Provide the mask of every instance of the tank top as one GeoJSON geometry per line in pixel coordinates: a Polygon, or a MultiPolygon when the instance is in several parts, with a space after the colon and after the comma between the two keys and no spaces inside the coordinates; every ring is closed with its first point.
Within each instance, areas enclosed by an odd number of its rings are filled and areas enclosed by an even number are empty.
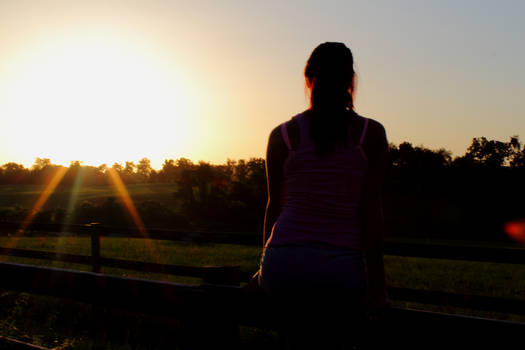
{"type": "Polygon", "coordinates": [[[325,245],[351,249],[361,250],[360,233],[358,222],[358,207],[362,194],[368,162],[362,148],[368,125],[368,119],[364,118],[364,126],[359,140],[352,140],[349,125],[348,136],[348,142],[346,146],[337,146],[333,153],[321,156],[316,153],[315,146],[310,136],[309,121],[306,111],[293,117],[297,121],[300,131],[300,141],[296,150],[292,150],[285,123],[281,124],[281,131],[285,142],[288,148],[288,157],[284,165],[284,196],[285,202],[280,215],[273,226],[271,235],[267,242],[266,247],[293,245],[325,245]]]}

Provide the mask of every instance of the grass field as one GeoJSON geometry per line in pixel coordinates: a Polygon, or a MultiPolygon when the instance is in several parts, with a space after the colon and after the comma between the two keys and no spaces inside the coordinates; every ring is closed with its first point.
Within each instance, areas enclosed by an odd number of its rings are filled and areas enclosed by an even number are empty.
{"type": "MultiPolygon", "coordinates": [[[[457,261],[437,259],[385,256],[385,266],[388,285],[394,287],[404,287],[417,289],[445,291],[455,293],[493,296],[509,298],[525,299],[525,266],[519,265],[482,262],[457,261]]],[[[239,265],[243,271],[253,272],[257,270],[262,248],[249,246],[212,244],[195,244],[180,242],[160,241],[129,238],[119,238],[103,237],[101,243],[101,255],[107,257],[172,264],[198,266],[211,265],[239,265]]],[[[38,250],[86,255],[90,254],[90,238],[70,237],[54,237],[52,238],[19,238],[15,247],[38,250]]],[[[164,276],[134,271],[105,268],[106,273],[131,276],[153,278],[179,282],[188,282],[188,277],[164,276]]],[[[84,265],[72,266],[65,262],[33,261],[27,259],[11,257],[0,257],[9,261],[28,262],[53,266],[89,270],[89,266],[84,265]]],[[[0,237],[0,247],[10,244],[11,237],[0,237]]],[[[197,279],[192,279],[195,283],[199,283],[197,279]]]]}

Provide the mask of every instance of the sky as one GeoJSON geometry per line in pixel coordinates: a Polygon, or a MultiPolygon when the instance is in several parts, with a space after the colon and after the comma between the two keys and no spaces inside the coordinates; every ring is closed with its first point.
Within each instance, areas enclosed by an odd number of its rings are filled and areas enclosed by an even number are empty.
{"type": "Polygon", "coordinates": [[[164,159],[188,158],[218,163],[231,159],[264,157],[269,133],[276,126],[306,109],[308,104],[303,75],[304,65],[311,51],[324,41],[342,41],[353,51],[357,75],[356,112],[383,123],[390,142],[397,144],[406,141],[433,149],[444,148],[462,156],[474,136],[506,141],[516,134],[525,139],[525,38],[525,1],[273,1],[180,1],[150,0],[102,1],[0,0],[0,164],[12,161],[30,166],[36,157],[50,158],[53,163],[68,165],[71,160],[80,160],[89,165],[110,164],[149,158],[154,168],[160,168],[164,159]]]}

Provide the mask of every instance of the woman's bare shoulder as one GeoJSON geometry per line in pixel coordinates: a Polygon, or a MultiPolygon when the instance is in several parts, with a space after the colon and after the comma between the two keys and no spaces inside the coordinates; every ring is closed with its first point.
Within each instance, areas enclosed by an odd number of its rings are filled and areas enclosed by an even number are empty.
{"type": "Polygon", "coordinates": [[[281,126],[281,124],[272,129],[269,136],[269,143],[275,143],[278,139],[282,139],[281,126]]]}
{"type": "Polygon", "coordinates": [[[363,121],[368,118],[368,124],[365,137],[365,143],[367,139],[371,139],[377,141],[384,139],[386,140],[386,131],[382,123],[375,119],[369,117],[361,116],[363,115],[358,115],[359,117],[363,119],[363,121]]]}
{"type": "Polygon", "coordinates": [[[287,147],[283,138],[282,132],[281,128],[283,124],[279,124],[271,130],[268,140],[267,153],[267,158],[278,159],[282,158],[281,154],[286,153],[287,151],[287,147]]]}
{"type": "MultiPolygon", "coordinates": [[[[368,124],[365,136],[363,142],[363,148],[368,158],[370,164],[383,163],[383,159],[385,158],[388,148],[388,143],[384,126],[378,121],[372,118],[368,118],[368,124]]],[[[366,117],[362,117],[363,119],[366,117]]]]}
{"type": "Polygon", "coordinates": [[[273,146],[281,149],[284,147],[286,150],[287,148],[283,138],[282,129],[282,124],[286,125],[288,135],[292,144],[292,147],[296,145],[299,137],[299,126],[297,122],[296,117],[306,112],[306,111],[299,114],[280,124],[273,128],[269,136],[269,140],[268,142],[269,146],[273,146]]]}

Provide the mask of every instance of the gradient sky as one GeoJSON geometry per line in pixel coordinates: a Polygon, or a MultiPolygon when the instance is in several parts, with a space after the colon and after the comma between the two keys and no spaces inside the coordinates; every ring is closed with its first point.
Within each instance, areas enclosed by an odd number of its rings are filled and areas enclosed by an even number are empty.
{"type": "Polygon", "coordinates": [[[358,78],[356,112],[384,123],[390,143],[406,141],[432,148],[445,148],[461,156],[473,138],[481,136],[506,141],[513,135],[525,136],[525,1],[172,1],[97,1],[0,0],[0,164],[10,161],[31,165],[36,157],[47,157],[59,165],[77,159],[93,165],[150,158],[156,169],[164,159],[184,157],[220,163],[229,158],[263,157],[271,128],[307,108],[302,71],[312,48],[325,41],[342,41],[353,50],[358,78]]]}

